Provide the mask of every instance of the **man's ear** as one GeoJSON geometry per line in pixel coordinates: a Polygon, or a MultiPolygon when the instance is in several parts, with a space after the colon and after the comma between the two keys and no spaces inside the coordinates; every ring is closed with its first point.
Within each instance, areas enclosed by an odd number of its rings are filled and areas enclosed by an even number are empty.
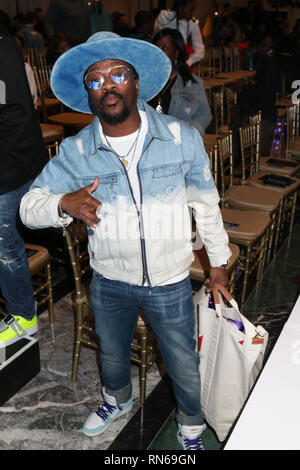
{"type": "Polygon", "coordinates": [[[135,79],[135,83],[137,95],[138,95],[139,91],[139,80],[137,79],[135,79]]]}

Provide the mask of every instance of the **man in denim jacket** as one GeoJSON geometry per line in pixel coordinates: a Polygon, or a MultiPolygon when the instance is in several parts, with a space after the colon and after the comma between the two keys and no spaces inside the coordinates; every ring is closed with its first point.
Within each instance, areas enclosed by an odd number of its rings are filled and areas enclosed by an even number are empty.
{"type": "Polygon", "coordinates": [[[202,450],[201,433],[205,427],[200,402],[199,358],[195,351],[194,326],[194,309],[188,270],[193,259],[191,236],[191,224],[188,206],[192,206],[200,237],[206,248],[212,267],[208,284],[209,289],[217,280],[227,284],[228,280],[224,267],[231,254],[218,205],[219,197],[210,172],[208,158],[198,131],[171,116],[159,115],[146,104],[165,84],[170,73],[170,62],[164,53],[150,43],[129,38],[122,38],[112,33],[96,33],[87,42],[69,50],[58,59],[52,71],[51,84],[54,93],[67,105],[75,110],[97,114],[95,120],[75,136],[67,139],[61,144],[59,154],[48,163],[22,200],[20,212],[23,222],[31,228],[67,225],[75,216],[88,224],[90,262],[94,272],[91,287],[91,298],[100,345],[104,402],[86,419],[83,432],[90,437],[104,432],[112,421],[132,408],[130,369],[130,346],[135,329],[140,307],[144,310],[158,341],[166,369],[172,380],[177,404],[178,438],[184,449],[202,450]]]}

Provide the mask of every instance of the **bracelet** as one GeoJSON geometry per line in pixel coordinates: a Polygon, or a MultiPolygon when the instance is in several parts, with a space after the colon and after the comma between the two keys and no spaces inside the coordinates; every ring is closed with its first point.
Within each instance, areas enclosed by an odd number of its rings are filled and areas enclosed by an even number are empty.
{"type": "Polygon", "coordinates": [[[59,217],[64,218],[62,219],[67,219],[69,217],[67,213],[62,210],[61,203],[62,198],[61,198],[58,203],[58,211],[59,217]]]}

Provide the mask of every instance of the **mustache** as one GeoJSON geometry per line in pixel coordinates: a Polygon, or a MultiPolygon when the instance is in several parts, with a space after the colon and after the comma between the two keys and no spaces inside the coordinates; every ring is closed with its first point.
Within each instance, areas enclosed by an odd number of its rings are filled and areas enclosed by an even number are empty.
{"type": "Polygon", "coordinates": [[[104,101],[107,96],[112,95],[122,100],[123,100],[123,96],[120,94],[114,91],[108,91],[104,94],[106,95],[103,95],[99,101],[100,104],[103,104],[104,101]]]}

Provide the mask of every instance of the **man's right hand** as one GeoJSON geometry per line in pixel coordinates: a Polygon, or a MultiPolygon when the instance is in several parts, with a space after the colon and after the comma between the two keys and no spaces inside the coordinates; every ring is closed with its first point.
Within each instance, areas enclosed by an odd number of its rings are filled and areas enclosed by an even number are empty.
{"type": "Polygon", "coordinates": [[[100,221],[96,214],[98,207],[102,205],[98,200],[92,197],[91,195],[97,188],[99,184],[99,177],[96,177],[93,183],[74,192],[65,194],[61,200],[61,209],[65,212],[71,216],[79,219],[83,221],[88,225],[95,228],[100,221]]]}

